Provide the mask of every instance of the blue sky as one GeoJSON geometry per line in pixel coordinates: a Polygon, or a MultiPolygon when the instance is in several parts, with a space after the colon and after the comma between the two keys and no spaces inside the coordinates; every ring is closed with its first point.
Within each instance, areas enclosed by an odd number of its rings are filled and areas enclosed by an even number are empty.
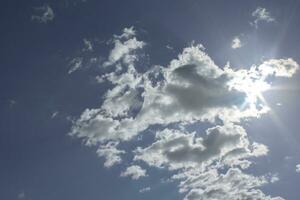
{"type": "Polygon", "coordinates": [[[300,183],[300,138],[298,126],[300,109],[299,76],[300,50],[299,41],[300,29],[299,2],[295,0],[279,1],[206,1],[198,0],[176,1],[110,1],[87,0],[17,1],[2,2],[1,10],[0,109],[0,199],[15,200],[57,199],[90,200],[148,199],[171,200],[203,200],[229,199],[298,200],[300,195],[297,187],[300,183]]]}

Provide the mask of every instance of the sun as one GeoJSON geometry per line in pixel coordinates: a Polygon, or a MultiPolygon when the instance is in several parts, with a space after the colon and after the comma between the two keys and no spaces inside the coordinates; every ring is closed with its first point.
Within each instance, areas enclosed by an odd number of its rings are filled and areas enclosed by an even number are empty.
{"type": "Polygon", "coordinates": [[[271,86],[264,78],[254,71],[248,71],[240,70],[242,71],[237,71],[234,77],[229,83],[230,88],[232,88],[238,91],[242,92],[246,94],[246,102],[249,103],[256,103],[260,100],[264,101],[263,94],[263,93],[271,88],[271,86]]]}

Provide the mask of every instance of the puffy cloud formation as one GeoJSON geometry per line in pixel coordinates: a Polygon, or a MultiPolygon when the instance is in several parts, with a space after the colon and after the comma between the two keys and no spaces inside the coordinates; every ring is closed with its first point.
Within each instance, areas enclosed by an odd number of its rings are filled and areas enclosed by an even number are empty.
{"type": "Polygon", "coordinates": [[[263,64],[259,66],[259,70],[263,76],[276,75],[274,76],[283,77],[292,77],[296,72],[299,68],[299,66],[293,59],[289,58],[290,59],[273,59],[263,62],[263,64]]]}
{"type": "Polygon", "coordinates": [[[296,167],[296,172],[299,173],[300,173],[300,164],[297,164],[296,167]]]}
{"type": "MultiPolygon", "coordinates": [[[[174,173],[173,180],[179,181],[180,192],[186,193],[185,200],[200,199],[275,199],[264,194],[258,187],[271,181],[266,178],[247,174],[243,171],[253,163],[248,159],[267,155],[268,149],[265,145],[249,141],[246,130],[241,126],[244,119],[257,118],[270,111],[264,100],[262,93],[270,88],[271,84],[267,80],[271,77],[291,77],[299,68],[298,64],[290,58],[286,59],[274,59],[268,60],[257,66],[253,65],[248,69],[234,69],[229,65],[218,67],[206,53],[203,45],[192,45],[183,49],[181,53],[166,66],[152,66],[147,70],[143,72],[138,71],[137,61],[145,43],[136,39],[136,32],[133,27],[124,28],[122,35],[113,35],[113,48],[103,66],[108,72],[97,76],[101,83],[108,82],[113,86],[108,89],[99,108],[86,109],[74,123],[70,135],[83,139],[86,145],[98,145],[98,155],[106,159],[105,166],[109,167],[122,162],[121,155],[133,153],[131,163],[143,162],[152,167],[167,169],[174,173]],[[134,141],[137,136],[150,132],[152,126],[156,127],[154,141],[143,146],[137,146],[127,152],[118,149],[123,144],[134,141]],[[201,127],[203,122],[212,124],[205,132],[198,131],[192,133],[186,128],[191,125],[201,127]]],[[[122,172],[120,176],[131,176],[134,180],[146,175],[146,172],[137,165],[133,165],[122,172]]]]}
{"type": "Polygon", "coordinates": [[[122,172],[120,176],[123,177],[130,177],[134,180],[136,180],[142,177],[148,176],[147,175],[146,170],[141,168],[141,167],[137,165],[133,165],[129,167],[124,171],[122,172]]]}
{"type": "Polygon", "coordinates": [[[133,53],[137,50],[143,48],[145,44],[143,41],[139,41],[134,37],[136,33],[133,27],[129,27],[131,28],[124,28],[123,33],[121,36],[115,35],[113,41],[114,47],[111,51],[109,55],[108,59],[109,60],[104,63],[104,66],[107,66],[115,64],[120,61],[125,62],[123,63],[129,64],[133,62],[137,59],[136,55],[133,53]]]}
{"type": "Polygon", "coordinates": [[[105,159],[105,161],[104,166],[108,168],[116,164],[122,163],[121,162],[122,160],[120,155],[125,153],[125,151],[119,150],[115,147],[120,143],[111,141],[104,145],[100,145],[97,151],[97,153],[100,157],[104,157],[105,159]]]}
{"type": "Polygon", "coordinates": [[[46,23],[53,20],[55,16],[54,13],[53,9],[48,5],[46,5],[39,7],[35,8],[35,9],[37,13],[37,15],[33,15],[31,18],[33,19],[31,20],[35,20],[41,23],[46,23]]]}
{"type": "Polygon", "coordinates": [[[182,131],[166,129],[156,134],[156,141],[148,147],[143,149],[139,148],[136,151],[135,160],[143,160],[151,166],[161,167],[166,166],[172,170],[182,168],[186,168],[203,166],[207,166],[216,161],[220,161],[224,164],[235,166],[248,167],[249,162],[243,159],[252,156],[258,156],[267,154],[267,147],[261,144],[254,143],[250,144],[245,131],[241,126],[230,124],[219,126],[207,129],[204,137],[197,137],[195,133],[182,132],[182,131]]]}
{"type": "Polygon", "coordinates": [[[266,177],[257,177],[243,173],[240,169],[236,168],[231,168],[225,173],[221,174],[215,169],[211,169],[204,172],[200,172],[197,170],[191,170],[174,176],[173,179],[177,179],[182,180],[180,183],[180,192],[188,193],[183,200],[209,200],[230,199],[234,200],[247,199],[272,200],[282,200],[282,197],[272,197],[265,195],[262,191],[256,188],[268,183],[266,177]]]}
{"type": "Polygon", "coordinates": [[[271,16],[270,12],[265,9],[267,8],[263,8],[259,7],[257,9],[252,12],[252,16],[254,19],[253,23],[251,24],[253,25],[257,28],[259,22],[263,22],[261,21],[268,22],[272,22],[276,20],[271,16]]]}
{"type": "Polygon", "coordinates": [[[237,37],[234,37],[231,43],[231,48],[236,49],[241,48],[243,45],[239,37],[235,36],[237,37]]]}

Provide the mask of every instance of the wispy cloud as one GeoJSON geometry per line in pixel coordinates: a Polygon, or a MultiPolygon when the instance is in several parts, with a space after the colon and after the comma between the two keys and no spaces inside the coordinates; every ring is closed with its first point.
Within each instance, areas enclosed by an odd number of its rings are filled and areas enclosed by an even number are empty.
{"type": "Polygon", "coordinates": [[[258,27],[258,23],[261,22],[274,22],[275,20],[275,18],[271,16],[270,12],[265,9],[267,8],[258,7],[257,9],[252,12],[252,16],[254,19],[254,21],[250,23],[257,28],[258,27]]]}
{"type": "Polygon", "coordinates": [[[83,40],[84,46],[83,51],[93,51],[93,46],[91,41],[85,38],[83,40]]]}
{"type": "Polygon", "coordinates": [[[83,58],[81,57],[75,57],[77,58],[73,58],[70,62],[69,65],[70,67],[68,73],[69,74],[70,74],[76,71],[81,68],[82,68],[83,64],[83,58]]]}
{"type": "Polygon", "coordinates": [[[151,187],[146,187],[141,189],[138,191],[141,193],[149,192],[151,189],[151,187]]]}
{"type": "Polygon", "coordinates": [[[51,115],[51,119],[53,119],[58,116],[59,112],[58,111],[54,111],[51,115]]]}
{"type": "Polygon", "coordinates": [[[48,5],[44,5],[40,7],[36,7],[35,10],[35,15],[32,15],[31,19],[34,20],[35,20],[41,23],[46,23],[53,20],[55,16],[54,13],[53,9],[48,5]]]}
{"type": "Polygon", "coordinates": [[[21,192],[17,195],[18,199],[25,199],[26,195],[25,197],[25,192],[23,191],[21,192]]]}

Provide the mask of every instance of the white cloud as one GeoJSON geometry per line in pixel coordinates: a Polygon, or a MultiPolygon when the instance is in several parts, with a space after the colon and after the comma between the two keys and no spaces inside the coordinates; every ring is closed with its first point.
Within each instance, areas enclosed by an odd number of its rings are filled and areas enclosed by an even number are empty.
{"type": "Polygon", "coordinates": [[[111,82],[115,87],[107,91],[101,108],[97,109],[87,109],[74,125],[71,134],[86,138],[89,141],[93,143],[113,139],[129,140],[140,132],[155,124],[188,123],[199,121],[207,121],[214,122],[216,118],[220,119],[225,122],[239,122],[242,118],[257,117],[268,111],[268,107],[260,101],[261,92],[268,89],[271,86],[264,80],[270,76],[292,76],[297,69],[297,64],[291,59],[286,59],[265,61],[261,66],[254,66],[249,70],[234,70],[227,65],[224,70],[215,65],[211,58],[205,54],[200,46],[193,46],[184,49],[183,53],[178,58],[171,61],[168,67],[164,68],[157,66],[142,74],[138,73],[132,64],[128,65],[126,71],[122,73],[116,72],[111,73],[101,76],[111,82]],[[136,117],[131,117],[134,112],[136,117]]]}
{"type": "Polygon", "coordinates": [[[142,177],[148,176],[147,175],[146,170],[141,168],[141,167],[137,165],[133,165],[129,167],[124,171],[122,172],[120,176],[123,177],[130,177],[134,180],[137,180],[141,178],[142,177]]]}
{"type": "Polygon", "coordinates": [[[69,64],[70,66],[70,70],[69,68],[68,74],[70,74],[76,71],[81,68],[82,68],[83,64],[83,58],[81,57],[75,57],[77,58],[73,58],[70,62],[69,64]]]}
{"type": "Polygon", "coordinates": [[[257,177],[243,173],[240,169],[236,168],[231,168],[224,173],[220,173],[215,169],[209,169],[204,172],[200,172],[196,169],[192,169],[183,173],[177,175],[172,178],[181,180],[179,187],[180,187],[180,192],[187,194],[183,200],[205,200],[228,199],[236,200],[243,199],[249,199],[272,200],[282,200],[282,198],[278,197],[273,198],[264,194],[261,190],[257,189],[259,187],[265,185],[269,181],[264,177],[257,177]]]}
{"type": "Polygon", "coordinates": [[[83,51],[93,51],[93,46],[91,41],[85,38],[83,40],[84,46],[83,51]]]}
{"type": "Polygon", "coordinates": [[[35,8],[36,11],[38,15],[34,15],[31,17],[33,21],[34,20],[35,20],[41,23],[46,23],[53,20],[55,16],[54,13],[53,9],[48,5],[46,5],[39,7],[35,8]]]}
{"type": "Polygon", "coordinates": [[[109,168],[117,164],[121,163],[122,159],[121,158],[121,154],[124,154],[125,152],[126,151],[118,150],[117,147],[119,143],[117,142],[113,142],[111,141],[104,145],[100,145],[97,151],[97,154],[101,157],[105,157],[105,161],[104,166],[108,168],[109,168]]]}
{"type": "Polygon", "coordinates": [[[53,112],[51,115],[51,119],[54,119],[56,117],[58,117],[56,116],[60,113],[57,111],[53,112]]]}
{"type": "Polygon", "coordinates": [[[237,37],[234,37],[231,43],[231,48],[235,49],[240,48],[243,46],[243,45],[239,37],[235,36],[237,37]]]}
{"type": "Polygon", "coordinates": [[[166,48],[170,50],[174,50],[174,49],[171,45],[167,44],[166,47],[166,48]]]}
{"type": "Polygon", "coordinates": [[[276,175],[271,175],[270,180],[271,183],[274,183],[279,181],[280,180],[278,176],[278,174],[274,174],[276,175]]]}
{"type": "Polygon", "coordinates": [[[149,192],[151,189],[150,187],[146,187],[141,189],[138,191],[141,193],[149,192]]]}
{"type": "Polygon", "coordinates": [[[135,54],[134,53],[136,50],[141,49],[146,45],[143,41],[138,41],[135,36],[135,31],[133,27],[129,27],[131,28],[124,28],[123,32],[120,36],[116,35],[115,35],[113,40],[114,48],[112,49],[110,53],[107,61],[103,63],[103,66],[108,66],[113,65],[120,61],[126,64],[130,64],[136,60],[137,58],[135,54]]]}
{"type": "Polygon", "coordinates": [[[128,39],[132,37],[136,36],[136,32],[133,26],[132,26],[128,28],[126,27],[123,29],[123,33],[120,35],[114,35],[115,38],[122,39],[128,39]]]}
{"type": "Polygon", "coordinates": [[[265,10],[267,9],[265,8],[258,7],[257,9],[256,7],[256,10],[252,12],[252,17],[254,17],[254,21],[251,24],[257,28],[259,22],[271,22],[275,21],[275,17],[274,19],[269,12],[269,11],[265,10]]]}
{"type": "Polygon", "coordinates": [[[280,77],[292,77],[299,69],[299,65],[293,59],[289,58],[287,59],[272,59],[264,62],[260,65],[258,69],[264,77],[265,76],[274,75],[280,77]]]}
{"type": "Polygon", "coordinates": [[[151,166],[161,167],[165,166],[172,170],[182,168],[197,167],[209,165],[218,160],[222,160],[222,162],[230,165],[243,167],[247,163],[244,159],[248,157],[265,155],[267,152],[267,148],[255,148],[259,145],[255,144],[250,144],[245,131],[241,126],[230,124],[223,126],[218,126],[207,129],[206,133],[204,137],[197,137],[195,133],[182,132],[182,131],[166,129],[156,134],[156,141],[150,146],[143,149],[139,147],[136,152],[135,160],[143,160],[151,166]]]}
{"type": "MultiPolygon", "coordinates": [[[[241,170],[248,168],[253,163],[248,159],[266,155],[269,150],[265,145],[250,141],[245,130],[242,126],[241,121],[251,118],[257,118],[269,111],[267,104],[263,100],[263,92],[271,88],[268,78],[280,76],[289,78],[295,74],[299,67],[297,63],[290,58],[284,59],[273,59],[265,61],[260,65],[254,65],[247,69],[234,69],[229,64],[224,67],[217,66],[211,58],[206,54],[203,45],[194,45],[184,48],[182,52],[166,66],[153,66],[142,73],[138,72],[135,60],[139,60],[139,55],[135,50],[137,46],[141,51],[145,43],[136,39],[136,33],[133,28],[122,32],[122,36],[114,36],[114,46],[107,60],[112,71],[98,76],[98,80],[110,82],[113,86],[107,91],[99,108],[86,109],[74,123],[70,135],[83,139],[87,145],[96,145],[98,149],[98,154],[106,158],[105,166],[109,167],[121,162],[121,155],[131,153],[117,149],[118,143],[128,142],[142,133],[149,131],[152,125],[158,125],[154,142],[142,147],[137,147],[133,153],[133,163],[142,161],[152,167],[165,168],[174,173],[174,180],[181,180],[180,191],[186,194],[185,200],[199,199],[214,200],[225,194],[226,199],[246,199],[252,197],[265,200],[272,199],[257,188],[262,185],[273,181],[263,177],[258,177],[247,174],[241,170]],[[204,132],[190,132],[184,129],[189,125],[196,125],[201,126],[203,122],[209,122],[212,126],[204,132]],[[141,44],[129,49],[127,42],[133,40],[141,44]],[[129,55],[134,58],[129,61],[124,58],[129,55]],[[236,184],[236,189],[230,189],[236,184]],[[217,126],[219,120],[222,124],[217,126]],[[180,169],[179,173],[174,169],[180,169]],[[118,45],[122,46],[120,51],[118,45]],[[175,127],[183,127],[179,129],[175,127]]],[[[120,176],[131,176],[134,180],[146,175],[146,171],[134,165],[122,172],[120,176]]]]}
{"type": "Polygon", "coordinates": [[[300,164],[297,164],[296,167],[296,172],[299,173],[300,173],[300,164]]]}

